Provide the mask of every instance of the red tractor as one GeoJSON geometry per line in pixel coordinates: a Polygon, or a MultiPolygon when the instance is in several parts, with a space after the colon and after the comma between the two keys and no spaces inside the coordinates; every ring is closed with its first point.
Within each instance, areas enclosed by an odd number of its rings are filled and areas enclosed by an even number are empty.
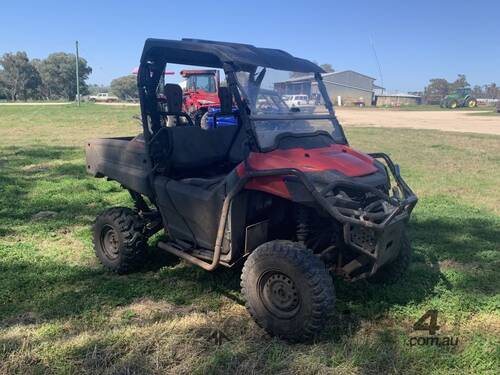
{"type": "Polygon", "coordinates": [[[219,70],[183,70],[179,73],[186,79],[182,84],[183,88],[183,110],[190,115],[196,126],[203,126],[206,121],[209,107],[218,107],[220,104],[218,93],[220,85],[219,70]]]}

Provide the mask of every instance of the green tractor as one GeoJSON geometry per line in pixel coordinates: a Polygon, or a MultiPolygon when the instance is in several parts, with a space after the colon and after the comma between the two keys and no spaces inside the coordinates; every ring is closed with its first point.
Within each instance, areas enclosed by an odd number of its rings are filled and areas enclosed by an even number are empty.
{"type": "Polygon", "coordinates": [[[460,88],[451,94],[444,97],[440,104],[441,108],[448,108],[453,109],[463,107],[473,108],[477,107],[477,99],[472,96],[470,88],[460,88]]]}

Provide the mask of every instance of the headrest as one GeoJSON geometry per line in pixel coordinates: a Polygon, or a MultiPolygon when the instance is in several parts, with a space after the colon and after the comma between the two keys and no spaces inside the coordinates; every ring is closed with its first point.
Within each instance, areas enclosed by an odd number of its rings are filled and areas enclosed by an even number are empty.
{"type": "Polygon", "coordinates": [[[166,98],[167,104],[167,111],[173,113],[177,113],[182,112],[182,105],[183,93],[181,87],[177,84],[165,84],[164,89],[164,94],[166,98]]]}
{"type": "Polygon", "coordinates": [[[232,96],[230,91],[228,87],[219,87],[218,94],[219,99],[220,103],[220,110],[221,114],[225,115],[226,114],[232,114],[232,96]]]}

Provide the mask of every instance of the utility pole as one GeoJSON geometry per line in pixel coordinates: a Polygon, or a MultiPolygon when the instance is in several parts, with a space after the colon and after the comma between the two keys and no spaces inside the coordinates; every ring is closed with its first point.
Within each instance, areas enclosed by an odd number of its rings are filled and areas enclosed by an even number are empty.
{"type": "Polygon", "coordinates": [[[76,78],[77,104],[79,108],[80,106],[80,97],[79,78],[79,56],[78,45],[78,41],[76,41],[76,62],[75,60],[76,68],[76,78]]]}

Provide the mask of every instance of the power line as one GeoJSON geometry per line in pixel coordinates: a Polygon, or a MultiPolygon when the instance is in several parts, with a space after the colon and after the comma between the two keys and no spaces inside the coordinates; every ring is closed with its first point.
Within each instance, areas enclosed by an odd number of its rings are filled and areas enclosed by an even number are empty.
{"type": "Polygon", "coordinates": [[[383,78],[381,65],[378,58],[373,40],[370,35],[370,42],[374,55],[378,68],[380,80],[381,81],[382,93],[384,93],[384,83],[383,78]]]}

